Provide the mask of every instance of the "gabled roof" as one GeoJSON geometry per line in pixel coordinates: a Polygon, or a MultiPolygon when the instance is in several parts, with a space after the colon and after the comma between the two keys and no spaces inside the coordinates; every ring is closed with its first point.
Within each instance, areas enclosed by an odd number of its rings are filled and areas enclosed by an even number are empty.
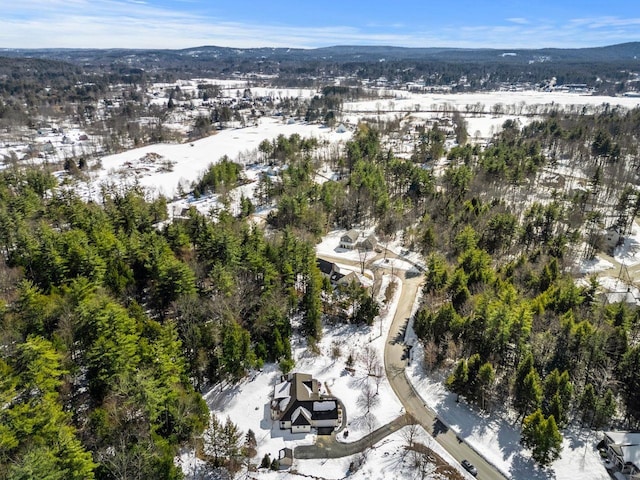
{"type": "Polygon", "coordinates": [[[319,258],[317,258],[317,264],[321,273],[325,274],[326,275],[331,275],[333,271],[335,263],[319,258]]]}
{"type": "Polygon", "coordinates": [[[341,240],[345,240],[351,242],[351,243],[355,243],[359,237],[359,233],[357,230],[353,229],[345,233],[341,238],[341,240]]]}
{"type": "MultiPolygon", "coordinates": [[[[286,383],[290,385],[289,393],[290,397],[286,397],[280,401],[280,410],[283,412],[279,420],[282,421],[291,421],[293,426],[297,426],[312,425],[313,420],[326,420],[330,419],[334,420],[338,420],[338,401],[333,397],[322,397],[319,392],[319,386],[318,381],[308,374],[298,373],[292,373],[286,378],[290,379],[286,383]]],[[[280,388],[279,391],[284,391],[284,388],[280,388]]]]}
{"type": "Polygon", "coordinates": [[[336,280],[336,283],[346,285],[350,284],[351,282],[355,282],[364,288],[368,288],[373,285],[373,281],[369,278],[355,271],[352,271],[344,275],[336,280]]]}
{"type": "Polygon", "coordinates": [[[317,381],[313,379],[310,374],[294,373],[291,380],[291,386],[290,395],[295,400],[301,401],[316,400],[320,399],[319,389],[317,381]]]}
{"type": "Polygon", "coordinates": [[[378,241],[378,240],[377,236],[373,233],[370,233],[363,241],[363,243],[369,243],[374,246],[377,245],[378,241]]]}
{"type": "Polygon", "coordinates": [[[299,405],[295,410],[291,416],[291,422],[293,426],[311,426],[311,413],[305,408],[299,405]]]}

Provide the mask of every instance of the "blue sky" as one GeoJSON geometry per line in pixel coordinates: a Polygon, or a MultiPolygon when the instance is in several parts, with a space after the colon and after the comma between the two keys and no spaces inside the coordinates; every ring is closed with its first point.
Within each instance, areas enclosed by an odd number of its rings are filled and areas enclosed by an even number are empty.
{"type": "Polygon", "coordinates": [[[497,0],[493,1],[471,0],[375,0],[371,1],[349,0],[297,0],[4,0],[0,20],[0,48],[40,48],[44,47],[99,48],[184,48],[205,45],[240,47],[298,47],[309,48],[336,45],[390,45],[416,47],[464,47],[523,48],[599,46],[640,40],[640,3],[636,0],[555,0],[497,0]]]}

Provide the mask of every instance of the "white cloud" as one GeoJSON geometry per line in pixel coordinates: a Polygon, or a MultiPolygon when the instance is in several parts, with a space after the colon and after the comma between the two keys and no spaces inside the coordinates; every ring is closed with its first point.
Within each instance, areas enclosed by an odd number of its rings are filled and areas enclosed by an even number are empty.
{"type": "Polygon", "coordinates": [[[483,47],[506,48],[579,47],[640,40],[640,18],[601,17],[597,18],[575,18],[562,23],[514,17],[506,19],[509,23],[505,25],[466,26],[450,23],[428,29],[410,30],[406,24],[368,24],[363,29],[340,25],[309,27],[273,24],[262,25],[252,23],[232,22],[177,10],[156,7],[144,0],[20,0],[3,7],[3,14],[0,20],[0,47],[27,48],[60,47],[93,48],[183,48],[204,45],[216,45],[238,47],[280,46],[285,47],[313,47],[343,44],[380,44],[417,47],[483,47]]]}
{"type": "Polygon", "coordinates": [[[527,18],[515,17],[511,17],[513,18],[507,18],[506,20],[512,23],[523,25],[529,24],[529,20],[525,19],[527,18]]]}

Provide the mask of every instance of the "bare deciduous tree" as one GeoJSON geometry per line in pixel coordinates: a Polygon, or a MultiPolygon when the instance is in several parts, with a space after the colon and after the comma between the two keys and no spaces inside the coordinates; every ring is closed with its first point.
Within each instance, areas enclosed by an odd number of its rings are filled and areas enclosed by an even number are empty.
{"type": "Polygon", "coordinates": [[[357,400],[357,405],[361,408],[366,410],[366,414],[370,413],[370,410],[378,405],[380,401],[379,397],[375,393],[367,381],[364,386],[363,390],[357,400]]]}

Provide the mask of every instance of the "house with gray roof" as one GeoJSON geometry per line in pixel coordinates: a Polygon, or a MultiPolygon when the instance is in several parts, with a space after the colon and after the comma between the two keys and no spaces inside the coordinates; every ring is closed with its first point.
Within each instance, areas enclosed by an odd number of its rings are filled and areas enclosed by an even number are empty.
{"type": "Polygon", "coordinates": [[[273,420],[277,420],[280,428],[284,430],[290,429],[292,433],[309,433],[312,428],[323,434],[331,433],[342,425],[342,406],[338,399],[330,395],[320,394],[320,383],[310,375],[302,373],[291,373],[282,376],[279,383],[274,386],[273,397],[271,403],[271,416],[273,420]]]}

